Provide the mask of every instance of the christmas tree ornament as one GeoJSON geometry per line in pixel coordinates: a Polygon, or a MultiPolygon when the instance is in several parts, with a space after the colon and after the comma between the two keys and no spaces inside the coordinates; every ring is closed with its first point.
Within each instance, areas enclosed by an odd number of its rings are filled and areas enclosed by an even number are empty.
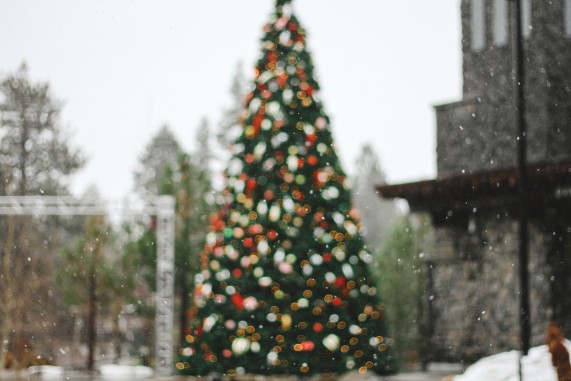
{"type": "Polygon", "coordinates": [[[257,63],[251,92],[246,96],[242,116],[242,133],[231,147],[232,157],[226,170],[225,204],[218,213],[210,218],[210,228],[202,259],[204,267],[196,278],[195,303],[200,323],[190,329],[192,340],[187,339],[181,348],[177,368],[187,375],[226,374],[292,374],[304,377],[322,373],[340,374],[354,368],[363,373],[369,370],[382,374],[395,372],[396,364],[382,316],[384,308],[368,268],[373,258],[367,251],[359,231],[358,216],[352,206],[348,183],[335,148],[329,121],[319,97],[320,88],[315,78],[312,59],[306,47],[306,33],[293,13],[291,0],[277,0],[275,9],[264,29],[261,56],[257,63]]]}
{"type": "Polygon", "coordinates": [[[232,351],[236,356],[240,356],[244,354],[250,347],[250,344],[247,339],[243,338],[236,338],[232,343],[232,351]]]}

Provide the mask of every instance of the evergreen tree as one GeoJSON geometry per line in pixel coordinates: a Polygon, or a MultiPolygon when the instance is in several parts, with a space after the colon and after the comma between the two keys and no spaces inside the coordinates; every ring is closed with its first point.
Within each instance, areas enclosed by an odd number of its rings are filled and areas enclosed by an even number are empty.
{"type": "Polygon", "coordinates": [[[360,217],[364,230],[363,235],[370,252],[375,253],[379,250],[395,224],[400,213],[397,205],[394,200],[382,200],[376,190],[376,186],[385,182],[386,177],[380,166],[379,158],[374,149],[371,145],[367,143],[363,146],[361,154],[356,161],[357,173],[354,179],[353,196],[354,205],[359,212],[360,217]]]}
{"type": "Polygon", "coordinates": [[[208,121],[205,117],[201,122],[197,131],[196,138],[197,147],[194,155],[196,164],[198,168],[205,173],[210,173],[211,167],[211,161],[213,158],[213,154],[210,142],[211,137],[210,130],[210,126],[208,121]]]}
{"type": "MultiPolygon", "coordinates": [[[[209,200],[212,189],[210,177],[210,161],[211,157],[209,124],[205,118],[197,131],[197,148],[193,156],[183,152],[173,134],[165,126],[152,140],[141,159],[139,173],[145,175],[138,178],[145,179],[145,186],[141,188],[146,194],[156,190],[156,195],[170,195],[176,198],[175,231],[175,294],[179,319],[180,337],[185,336],[188,325],[189,294],[193,287],[193,280],[199,266],[199,257],[208,228],[208,216],[212,210],[212,204],[209,200]],[[145,165],[155,166],[155,170],[144,172],[145,165]],[[154,159],[152,155],[162,158],[162,162],[154,159]],[[174,161],[170,161],[175,153],[174,161]],[[166,149],[171,152],[162,152],[166,149]]],[[[156,244],[155,219],[149,224],[136,244],[140,257],[140,273],[150,289],[154,291],[156,283],[156,244]]]]}
{"type": "Polygon", "coordinates": [[[192,281],[200,267],[199,260],[201,251],[204,244],[207,231],[207,219],[212,210],[212,206],[207,201],[207,195],[210,190],[210,183],[207,172],[194,164],[190,155],[181,153],[177,161],[177,166],[172,170],[167,170],[161,193],[175,196],[176,200],[175,243],[175,293],[179,301],[180,338],[185,337],[188,324],[188,315],[190,293],[194,285],[192,281]]]}
{"type": "Polygon", "coordinates": [[[395,350],[400,361],[411,364],[419,362],[424,357],[422,344],[424,315],[425,279],[423,268],[422,251],[430,251],[430,232],[431,226],[427,217],[418,219],[408,216],[403,216],[395,225],[384,243],[374,267],[374,271],[378,278],[379,287],[383,290],[384,301],[392,307],[386,312],[386,318],[395,336],[399,339],[395,345],[395,350]]]}
{"type": "Polygon", "coordinates": [[[318,97],[319,86],[314,77],[312,60],[306,49],[305,32],[291,11],[290,0],[277,0],[276,10],[264,30],[262,55],[256,67],[255,88],[246,97],[242,134],[233,146],[233,155],[227,170],[226,205],[212,221],[204,256],[204,269],[197,278],[198,326],[194,327],[180,350],[181,357],[176,367],[186,374],[221,373],[231,375],[243,373],[296,374],[304,376],[323,373],[341,373],[353,369],[383,373],[395,371],[392,344],[384,324],[384,309],[367,265],[373,258],[366,250],[359,232],[360,225],[352,208],[346,177],[334,148],[329,122],[318,97]]]}
{"type": "MultiPolygon", "coordinates": [[[[26,64],[22,64],[15,72],[9,73],[0,80],[0,194],[10,196],[38,195],[42,194],[55,195],[68,194],[68,178],[85,164],[84,156],[69,143],[69,132],[62,125],[60,118],[61,102],[55,98],[48,83],[31,81],[26,64]]],[[[43,333],[49,331],[52,337],[59,334],[63,318],[56,286],[53,281],[51,271],[55,266],[57,246],[54,242],[66,235],[59,218],[31,216],[0,216],[0,351],[4,352],[5,348],[16,340],[24,340],[41,352],[48,352],[54,346],[43,333]],[[38,304],[37,300],[51,302],[38,304]]],[[[18,364],[24,367],[31,364],[18,364]]]]}
{"type": "Polygon", "coordinates": [[[67,305],[83,307],[86,312],[84,318],[87,331],[88,356],[87,363],[87,369],[93,372],[95,363],[97,336],[97,328],[101,307],[101,301],[109,285],[104,283],[105,273],[109,271],[104,250],[108,250],[110,242],[110,227],[106,224],[103,216],[86,216],[85,221],[85,232],[73,248],[66,248],[61,255],[65,265],[57,273],[58,282],[62,285],[67,305]]]}
{"type": "Polygon", "coordinates": [[[0,162],[5,176],[6,195],[53,194],[66,194],[68,190],[65,182],[69,175],[81,168],[86,161],[81,153],[68,144],[69,133],[61,126],[60,119],[61,103],[52,96],[49,83],[34,83],[30,80],[26,64],[22,64],[16,72],[8,75],[0,82],[0,143],[0,162]]]}
{"type": "Polygon", "coordinates": [[[178,156],[182,151],[181,147],[173,133],[167,125],[163,125],[157,134],[151,140],[140,157],[138,167],[135,171],[134,175],[136,192],[144,196],[159,195],[160,181],[165,178],[165,171],[167,167],[174,168],[178,156]]]}
{"type": "Polygon", "coordinates": [[[222,118],[219,124],[219,128],[215,138],[224,150],[228,150],[233,144],[239,136],[242,130],[241,123],[241,117],[243,109],[243,104],[247,91],[246,81],[245,81],[243,72],[242,63],[238,63],[235,72],[230,90],[231,106],[224,110],[222,118]]]}

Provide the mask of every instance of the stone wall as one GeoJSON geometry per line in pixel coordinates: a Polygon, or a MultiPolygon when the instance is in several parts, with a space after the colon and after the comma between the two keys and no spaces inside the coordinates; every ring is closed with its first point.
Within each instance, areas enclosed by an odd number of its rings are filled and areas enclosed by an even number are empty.
{"type": "MultiPolygon", "coordinates": [[[[463,101],[449,105],[437,106],[437,165],[439,175],[456,174],[463,170],[469,172],[510,167],[515,166],[516,132],[513,122],[512,52],[509,39],[507,45],[497,46],[493,44],[492,31],[493,1],[486,1],[486,47],[474,52],[471,47],[470,0],[462,0],[461,8],[463,35],[462,45],[463,53],[463,101]],[[462,118],[457,118],[459,112],[462,118]]],[[[541,0],[532,0],[532,30],[529,38],[525,40],[525,80],[526,118],[528,133],[528,161],[535,163],[571,160],[571,71],[568,66],[571,61],[571,38],[565,36],[563,20],[563,0],[555,0],[548,2],[541,0]]]]}
{"type": "MultiPolygon", "coordinates": [[[[518,314],[519,298],[519,288],[517,246],[517,224],[511,216],[504,212],[475,213],[470,230],[467,223],[437,226],[435,236],[435,253],[428,258],[430,304],[428,322],[430,340],[428,352],[429,360],[470,362],[482,357],[519,347],[519,318],[518,314]]],[[[542,343],[544,331],[551,315],[548,305],[550,300],[549,273],[546,252],[549,246],[549,234],[542,230],[540,220],[530,224],[530,283],[532,322],[532,339],[534,346],[542,343]]]]}

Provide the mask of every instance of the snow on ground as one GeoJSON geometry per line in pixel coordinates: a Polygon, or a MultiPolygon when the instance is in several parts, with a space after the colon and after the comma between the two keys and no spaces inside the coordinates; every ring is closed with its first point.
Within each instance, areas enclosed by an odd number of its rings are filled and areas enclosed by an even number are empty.
{"type": "MultiPolygon", "coordinates": [[[[471,366],[461,375],[454,377],[454,381],[519,381],[519,352],[515,351],[510,351],[484,358],[475,363],[471,366]]],[[[522,358],[523,378],[524,381],[557,381],[557,375],[551,361],[551,355],[546,345],[530,349],[528,355],[522,358]]],[[[566,340],[565,345],[571,353],[571,342],[566,340]]]]}
{"type": "Polygon", "coordinates": [[[99,368],[100,372],[101,378],[106,379],[115,379],[119,380],[134,379],[141,379],[153,376],[153,371],[151,368],[143,366],[137,366],[121,365],[109,364],[107,365],[103,365],[99,368]]]}
{"type": "Polygon", "coordinates": [[[41,366],[32,366],[28,368],[29,374],[33,376],[39,376],[43,379],[48,380],[61,380],[65,372],[64,367],[45,365],[41,366]]]}

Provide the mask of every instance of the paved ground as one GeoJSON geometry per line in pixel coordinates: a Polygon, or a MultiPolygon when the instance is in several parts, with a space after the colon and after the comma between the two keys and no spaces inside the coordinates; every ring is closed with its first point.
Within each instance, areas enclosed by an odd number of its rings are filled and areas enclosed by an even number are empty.
{"type": "Polygon", "coordinates": [[[387,377],[372,376],[367,380],[370,381],[376,380],[381,381],[452,381],[453,374],[444,373],[424,372],[415,372],[413,373],[403,373],[398,375],[387,377]]]}
{"type": "Polygon", "coordinates": [[[368,374],[362,375],[358,373],[354,372],[342,376],[338,381],[452,381],[453,375],[460,373],[460,369],[455,367],[456,368],[448,368],[430,369],[426,372],[406,372],[391,376],[384,377],[373,374],[368,374]]]}
{"type": "MultiPolygon", "coordinates": [[[[452,381],[453,375],[461,373],[461,369],[456,366],[431,367],[427,372],[406,372],[393,376],[385,377],[376,375],[372,373],[362,374],[355,372],[348,373],[336,379],[329,378],[311,377],[305,381],[452,381]]],[[[36,381],[41,380],[41,378],[29,376],[24,372],[20,372],[0,371],[0,380],[13,381],[36,381]]],[[[300,381],[295,377],[272,377],[254,376],[246,377],[242,376],[236,378],[235,381],[300,381]]],[[[208,377],[202,377],[198,378],[192,377],[161,377],[146,379],[146,381],[213,381],[208,377]]],[[[66,377],[65,380],[84,381],[90,380],[85,376],[81,377],[66,377]]],[[[225,378],[220,381],[231,381],[225,378]]],[[[101,380],[95,377],[94,381],[101,380]]],[[[54,381],[58,379],[53,378],[54,381]]]]}
{"type": "MultiPolygon", "coordinates": [[[[348,373],[336,379],[327,378],[323,379],[316,377],[312,377],[307,381],[453,381],[453,376],[462,372],[459,366],[445,366],[430,367],[427,372],[407,372],[392,376],[379,376],[372,373],[362,374],[355,372],[348,373]]],[[[258,376],[253,376],[242,379],[242,377],[236,378],[236,381],[297,381],[297,377],[282,377],[278,378],[258,376]]],[[[158,378],[149,381],[212,381],[208,378],[172,377],[167,378],[158,378]]]]}

